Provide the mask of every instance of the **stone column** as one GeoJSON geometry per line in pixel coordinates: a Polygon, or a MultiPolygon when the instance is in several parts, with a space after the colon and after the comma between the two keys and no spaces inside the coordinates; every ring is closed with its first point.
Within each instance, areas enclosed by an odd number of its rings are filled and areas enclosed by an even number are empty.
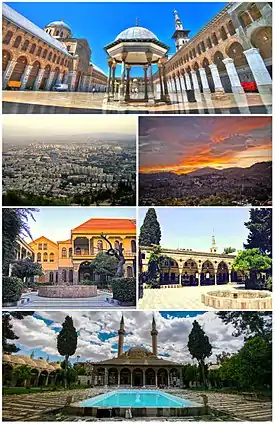
{"type": "Polygon", "coordinates": [[[124,85],[125,81],[125,69],[127,53],[123,53],[122,55],[122,59],[121,76],[121,81],[119,91],[120,97],[120,101],[124,102],[125,100],[125,89],[124,85]]]}
{"type": "Polygon", "coordinates": [[[133,372],[134,371],[130,370],[130,382],[131,388],[133,385],[133,372]]]}
{"type": "Polygon", "coordinates": [[[272,93],[272,81],[265,64],[257,48],[252,48],[243,52],[245,54],[246,58],[259,90],[265,93],[272,93]]]}
{"type": "Polygon", "coordinates": [[[21,78],[21,82],[20,91],[21,91],[25,90],[29,77],[30,74],[33,67],[32,65],[27,65],[25,69],[23,74],[21,78]]]}
{"type": "Polygon", "coordinates": [[[63,75],[60,71],[56,80],[56,84],[62,83],[61,82],[62,78],[62,74],[63,75]]]}
{"type": "Polygon", "coordinates": [[[148,100],[148,92],[147,79],[147,75],[148,65],[144,65],[143,67],[144,73],[144,98],[147,102],[148,100]]]}
{"type": "Polygon", "coordinates": [[[70,71],[68,75],[69,87],[69,91],[71,91],[71,92],[75,91],[76,78],[77,74],[76,71],[71,71],[71,73],[70,71]]]}
{"type": "Polygon", "coordinates": [[[112,65],[113,61],[110,57],[108,60],[108,64],[109,68],[107,84],[107,88],[106,93],[107,91],[107,96],[108,100],[112,95],[111,90],[111,86],[112,70],[112,65]]]}
{"type": "MultiPolygon", "coordinates": [[[[79,267],[75,266],[73,268],[73,284],[76,285],[78,284],[78,268],[79,267]]],[[[60,282],[60,279],[59,280],[60,282]]]]}
{"type": "Polygon", "coordinates": [[[228,272],[229,270],[228,275],[228,282],[231,283],[232,282],[231,279],[231,271],[233,270],[229,269],[228,272]]]}
{"type": "Polygon", "coordinates": [[[160,86],[160,100],[163,101],[164,99],[163,85],[162,80],[162,74],[161,76],[162,72],[161,73],[162,69],[162,65],[159,64],[158,67],[159,72],[160,86]]]}
{"type": "Polygon", "coordinates": [[[167,380],[168,386],[169,388],[171,383],[170,380],[170,373],[168,369],[167,376],[167,380]]]}
{"type": "Polygon", "coordinates": [[[45,71],[46,70],[42,68],[42,69],[39,70],[34,83],[33,89],[34,91],[39,90],[40,85],[43,78],[43,76],[45,71]]]}
{"type": "Polygon", "coordinates": [[[221,61],[225,64],[226,70],[229,77],[232,89],[232,92],[237,93],[244,93],[244,91],[241,85],[239,77],[235,67],[234,62],[232,58],[225,58],[225,59],[221,61]]]}
{"type": "Polygon", "coordinates": [[[130,73],[131,67],[130,65],[126,65],[126,73],[127,71],[126,78],[126,89],[125,100],[128,101],[130,100],[130,73]]]}
{"type": "Polygon", "coordinates": [[[118,388],[120,385],[120,371],[122,370],[118,369],[118,388]]]}
{"type": "Polygon", "coordinates": [[[10,60],[7,65],[6,70],[4,72],[2,82],[2,87],[4,90],[7,86],[10,78],[12,74],[14,69],[17,62],[16,60],[10,60]]]}
{"type": "Polygon", "coordinates": [[[182,91],[185,91],[186,90],[184,76],[181,74],[180,78],[182,91]]]}
{"type": "Polygon", "coordinates": [[[67,72],[64,77],[63,82],[64,84],[68,84],[68,79],[69,75],[67,72]]]}
{"type": "Polygon", "coordinates": [[[158,379],[157,374],[158,370],[156,370],[155,373],[155,384],[157,388],[158,386],[158,379]]]}
{"type": "Polygon", "coordinates": [[[199,83],[198,82],[197,75],[195,70],[192,70],[191,72],[191,76],[193,84],[194,91],[200,91],[199,83]]]}
{"type": "Polygon", "coordinates": [[[182,278],[182,269],[179,269],[179,283],[181,286],[182,278]]]}
{"type": "Polygon", "coordinates": [[[117,62],[113,61],[112,68],[112,80],[111,93],[110,97],[114,97],[115,93],[115,79],[116,67],[116,63],[117,62]]]}
{"type": "Polygon", "coordinates": [[[178,93],[181,93],[181,88],[179,75],[177,73],[176,78],[176,84],[178,93]]]}
{"type": "Polygon", "coordinates": [[[45,91],[50,91],[51,89],[52,83],[54,78],[55,72],[53,71],[51,71],[47,82],[46,84],[45,91]]]}
{"type": "Polygon", "coordinates": [[[48,373],[46,378],[45,385],[46,387],[48,385],[49,375],[49,373],[48,373]]]}
{"type": "Polygon", "coordinates": [[[192,88],[189,74],[186,72],[185,75],[186,86],[186,90],[192,90],[192,88]]]}
{"type": "Polygon", "coordinates": [[[198,275],[198,286],[202,285],[201,284],[201,273],[199,270],[198,275]]]}
{"type": "Polygon", "coordinates": [[[106,367],[104,370],[104,384],[106,388],[108,385],[108,370],[106,367]]]}
{"type": "Polygon", "coordinates": [[[143,386],[144,388],[146,384],[144,383],[146,383],[145,378],[145,370],[143,370],[143,386]]]}
{"type": "Polygon", "coordinates": [[[219,72],[216,65],[214,64],[210,64],[209,66],[213,80],[215,89],[215,92],[220,93],[224,93],[224,88],[223,88],[219,73],[219,72]]]}
{"type": "Polygon", "coordinates": [[[176,95],[178,92],[177,88],[176,79],[175,75],[173,75],[172,79],[173,77],[173,79],[175,90],[176,95]]]}
{"type": "Polygon", "coordinates": [[[203,90],[204,93],[209,93],[211,92],[209,86],[207,77],[206,73],[205,68],[201,67],[203,68],[199,68],[199,71],[201,79],[203,90]]]}
{"type": "Polygon", "coordinates": [[[171,102],[168,90],[167,83],[167,79],[166,74],[165,63],[162,67],[163,84],[164,92],[164,101],[168,104],[172,103],[171,102]]]}
{"type": "Polygon", "coordinates": [[[217,272],[215,271],[214,276],[214,280],[216,286],[217,284],[217,272]]]}

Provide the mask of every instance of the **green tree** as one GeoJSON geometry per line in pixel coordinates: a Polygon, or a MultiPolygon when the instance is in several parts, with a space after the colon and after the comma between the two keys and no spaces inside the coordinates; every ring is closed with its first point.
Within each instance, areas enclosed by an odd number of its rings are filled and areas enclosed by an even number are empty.
{"type": "Polygon", "coordinates": [[[212,347],[207,336],[204,331],[196,320],[195,320],[191,331],[189,335],[188,344],[188,348],[192,358],[196,358],[198,362],[201,372],[204,386],[206,386],[205,371],[205,359],[211,356],[212,352],[212,347]]]}
{"type": "Polygon", "coordinates": [[[65,388],[67,388],[67,374],[69,358],[71,356],[75,353],[77,346],[77,332],[73,324],[73,320],[70,316],[66,316],[65,320],[62,325],[62,328],[57,337],[57,349],[60,355],[65,357],[65,379],[64,377],[65,384],[65,388]]]}
{"type": "Polygon", "coordinates": [[[149,208],[147,212],[140,230],[139,242],[140,246],[145,246],[158,245],[160,244],[161,234],[161,230],[160,225],[157,219],[157,215],[155,209],[153,208],[149,208]]]}
{"type": "Polygon", "coordinates": [[[231,247],[227,247],[226,249],[225,247],[223,253],[226,254],[234,253],[236,250],[236,249],[231,247]]]}
{"type": "Polygon", "coordinates": [[[99,252],[94,260],[92,261],[91,266],[94,272],[95,272],[101,276],[110,277],[115,277],[117,268],[119,260],[114,256],[108,255],[104,252],[99,252]]]}
{"type": "Polygon", "coordinates": [[[18,340],[18,336],[14,333],[13,326],[11,322],[11,316],[7,313],[3,313],[2,316],[2,349],[3,353],[5,353],[9,354],[18,352],[20,349],[13,343],[9,343],[8,340],[12,341],[13,340],[18,340]]]}
{"type": "Polygon", "coordinates": [[[267,341],[271,339],[272,329],[272,316],[271,312],[247,311],[218,311],[217,316],[226,324],[224,325],[232,324],[234,328],[232,335],[235,337],[240,337],[238,336],[244,335],[246,340],[257,336],[263,337],[262,338],[267,341]]]}
{"type": "Polygon", "coordinates": [[[249,249],[258,248],[262,254],[271,255],[272,251],[272,209],[261,209],[258,208],[250,210],[250,216],[249,221],[243,224],[249,229],[249,233],[246,244],[244,244],[244,249],[249,249]]]}
{"type": "Polygon", "coordinates": [[[31,258],[27,258],[25,259],[17,260],[12,263],[12,276],[19,277],[22,281],[27,283],[30,278],[31,280],[34,276],[38,275],[39,276],[43,275],[43,272],[41,264],[37,263],[35,263],[31,258]]]}
{"type": "Polygon", "coordinates": [[[196,365],[188,364],[184,365],[183,365],[182,371],[183,379],[184,384],[189,388],[191,382],[193,383],[198,381],[198,369],[196,365]]]}
{"type": "Polygon", "coordinates": [[[13,373],[13,374],[17,379],[18,383],[23,383],[25,388],[26,386],[28,381],[32,376],[32,369],[30,366],[26,365],[24,365],[14,368],[13,373]]]}
{"type": "Polygon", "coordinates": [[[2,213],[2,261],[3,275],[8,275],[9,271],[9,266],[11,262],[15,259],[15,250],[16,240],[18,236],[27,236],[31,237],[30,231],[28,223],[29,218],[34,219],[33,213],[38,210],[34,208],[3,208],[2,213]]]}
{"type": "Polygon", "coordinates": [[[263,288],[264,283],[261,273],[269,270],[272,266],[272,259],[269,257],[261,253],[259,248],[252,248],[254,249],[249,249],[239,252],[237,256],[233,262],[233,267],[236,271],[240,271],[245,275],[249,274],[249,279],[246,283],[246,288],[263,288]]]}

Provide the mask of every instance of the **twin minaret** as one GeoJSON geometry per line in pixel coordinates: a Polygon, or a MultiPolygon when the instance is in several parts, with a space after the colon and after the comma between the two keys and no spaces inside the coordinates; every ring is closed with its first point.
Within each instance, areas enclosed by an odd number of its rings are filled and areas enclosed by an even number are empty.
{"type": "Polygon", "coordinates": [[[173,35],[172,38],[175,39],[176,48],[176,52],[177,51],[185,44],[189,41],[189,37],[188,37],[190,30],[185,30],[180,19],[177,11],[175,10],[174,9],[175,26],[175,30],[173,35]]]}
{"type": "MultiPolygon", "coordinates": [[[[120,327],[118,331],[119,338],[118,343],[118,357],[120,357],[123,353],[124,337],[125,333],[124,324],[124,319],[122,315],[120,323],[120,327]]],[[[156,324],[154,316],[153,315],[152,324],[152,328],[151,332],[152,340],[152,351],[153,355],[157,356],[157,338],[158,332],[156,328],[156,324]]]]}

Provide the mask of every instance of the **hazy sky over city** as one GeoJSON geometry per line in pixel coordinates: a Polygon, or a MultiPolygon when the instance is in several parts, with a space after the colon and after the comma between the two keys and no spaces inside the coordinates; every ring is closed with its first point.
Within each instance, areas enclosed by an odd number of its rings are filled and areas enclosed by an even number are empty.
{"type": "MultiPolygon", "coordinates": [[[[108,208],[102,207],[72,207],[68,208],[64,207],[42,207],[36,212],[34,214],[35,221],[29,218],[28,222],[32,238],[34,240],[39,237],[44,236],[55,242],[69,239],[71,235],[71,230],[92,218],[125,218],[136,219],[136,209],[133,207],[112,207],[108,208]]],[[[31,239],[26,238],[29,243],[31,239]]]]}
{"type": "Polygon", "coordinates": [[[181,174],[190,172],[207,166],[219,169],[234,167],[248,167],[257,162],[273,160],[271,148],[272,143],[271,136],[272,129],[271,124],[273,118],[269,117],[184,117],[139,117],[139,145],[140,171],[145,172],[156,172],[169,171],[181,174]]]}
{"type": "Polygon", "coordinates": [[[69,142],[77,136],[81,139],[87,137],[97,136],[109,138],[128,137],[126,136],[134,137],[136,133],[136,121],[134,116],[116,115],[32,115],[17,115],[15,120],[13,115],[4,115],[2,120],[3,124],[3,137],[4,143],[23,143],[37,141],[45,141],[66,140],[69,142]]]}
{"type": "MultiPolygon", "coordinates": [[[[238,250],[243,249],[243,244],[247,239],[248,231],[244,224],[249,218],[249,208],[228,208],[214,207],[194,208],[174,207],[170,208],[164,207],[155,208],[161,228],[161,239],[160,243],[162,247],[178,249],[178,248],[209,252],[212,241],[212,235],[215,235],[218,252],[222,253],[225,247],[232,247],[238,250]]],[[[148,208],[139,207],[138,226],[141,226],[148,208]]]]}
{"type": "MultiPolygon", "coordinates": [[[[28,316],[21,320],[12,319],[14,330],[19,339],[14,341],[21,349],[19,353],[30,355],[34,350],[34,358],[49,356],[50,361],[55,361],[63,359],[58,353],[56,346],[56,339],[66,315],[71,315],[78,334],[78,345],[75,353],[70,359],[73,363],[76,359],[76,355],[80,356],[80,361],[90,360],[95,361],[100,361],[117,355],[117,347],[119,322],[121,318],[121,311],[105,311],[101,312],[77,311],[39,311],[32,316],[28,316]]],[[[212,345],[212,354],[208,361],[215,362],[217,354],[223,351],[231,353],[235,352],[243,346],[243,336],[237,337],[232,337],[233,328],[232,324],[224,325],[214,312],[168,312],[154,312],[158,332],[158,355],[168,359],[185,363],[194,363],[187,348],[188,338],[194,319],[198,321],[206,333],[212,345]]],[[[124,351],[135,345],[142,345],[151,351],[151,333],[152,312],[134,311],[124,312],[125,336],[124,351]]]]}

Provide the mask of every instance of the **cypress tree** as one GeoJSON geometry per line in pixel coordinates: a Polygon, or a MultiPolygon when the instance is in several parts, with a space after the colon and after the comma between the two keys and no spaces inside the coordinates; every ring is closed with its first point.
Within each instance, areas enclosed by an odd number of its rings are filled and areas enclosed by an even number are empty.
{"type": "Polygon", "coordinates": [[[271,255],[272,251],[272,209],[251,209],[249,221],[243,224],[249,229],[249,234],[247,239],[247,243],[243,245],[245,249],[249,249],[258,248],[262,254],[271,255]]]}
{"type": "Polygon", "coordinates": [[[144,221],[141,227],[140,232],[139,242],[140,246],[149,246],[154,245],[152,244],[159,245],[160,244],[161,234],[161,230],[160,225],[157,219],[157,215],[155,209],[153,208],[149,208],[144,219],[144,221]]]}
{"type": "Polygon", "coordinates": [[[73,320],[70,316],[66,316],[65,320],[62,325],[62,329],[57,337],[57,349],[60,355],[65,357],[65,388],[67,388],[67,374],[69,358],[71,356],[75,353],[77,346],[77,332],[73,324],[73,320]]]}
{"type": "Polygon", "coordinates": [[[205,359],[211,356],[212,352],[212,346],[209,341],[208,337],[197,321],[195,320],[191,331],[189,335],[188,346],[189,351],[192,357],[192,358],[196,358],[199,364],[201,371],[202,378],[204,386],[206,386],[205,373],[205,359]]]}

